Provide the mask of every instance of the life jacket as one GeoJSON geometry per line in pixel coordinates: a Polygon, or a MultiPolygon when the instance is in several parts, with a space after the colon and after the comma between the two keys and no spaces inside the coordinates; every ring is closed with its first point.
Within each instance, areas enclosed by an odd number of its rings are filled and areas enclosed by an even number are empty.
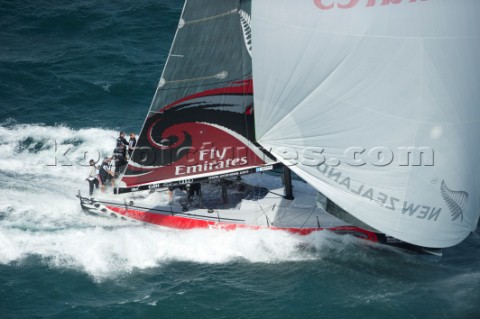
{"type": "Polygon", "coordinates": [[[129,143],[129,145],[130,149],[135,147],[136,145],[136,138],[130,138],[129,143]]]}
{"type": "Polygon", "coordinates": [[[126,156],[126,149],[128,145],[128,143],[124,138],[123,140],[119,137],[117,140],[117,144],[115,150],[114,148],[114,153],[120,153],[124,156],[126,156]]]}
{"type": "Polygon", "coordinates": [[[99,175],[100,175],[104,176],[108,174],[108,172],[106,171],[110,170],[110,164],[108,162],[104,161],[103,161],[99,169],[99,175]]]}
{"type": "Polygon", "coordinates": [[[114,149],[113,153],[115,157],[122,156],[124,155],[124,147],[118,146],[114,149]]]}

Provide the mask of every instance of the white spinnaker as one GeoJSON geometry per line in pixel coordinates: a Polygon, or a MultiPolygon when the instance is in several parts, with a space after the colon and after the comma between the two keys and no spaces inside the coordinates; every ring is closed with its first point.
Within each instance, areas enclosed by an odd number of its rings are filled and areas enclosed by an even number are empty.
{"type": "Polygon", "coordinates": [[[352,9],[340,8],[349,1],[281,0],[277,1],[257,0],[252,3],[253,67],[256,135],[258,142],[285,163],[295,163],[291,169],[351,214],[382,232],[413,244],[430,247],[448,247],[459,243],[476,227],[480,212],[480,152],[478,143],[480,136],[480,25],[480,0],[409,1],[351,1],[352,9]],[[408,147],[425,152],[422,159],[407,159],[408,147]],[[323,10],[316,4],[333,4],[331,9],[323,10]],[[320,159],[325,158],[325,164],[319,166],[315,158],[320,159]],[[321,155],[312,151],[324,150],[321,155]]]}

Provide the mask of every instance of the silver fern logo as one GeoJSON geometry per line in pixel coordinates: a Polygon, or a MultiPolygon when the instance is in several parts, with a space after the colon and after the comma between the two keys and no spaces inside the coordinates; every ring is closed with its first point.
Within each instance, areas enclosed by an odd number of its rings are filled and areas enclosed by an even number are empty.
{"type": "Polygon", "coordinates": [[[252,37],[251,28],[251,18],[249,14],[245,11],[243,10],[239,10],[238,13],[240,16],[240,20],[243,32],[245,44],[248,52],[251,57],[252,55],[252,46],[251,35],[252,37]]]}
{"type": "Polygon", "coordinates": [[[443,179],[441,185],[441,194],[451,213],[452,221],[457,220],[460,216],[460,220],[463,221],[463,212],[467,206],[468,200],[468,193],[464,191],[454,191],[448,188],[443,179]]]}

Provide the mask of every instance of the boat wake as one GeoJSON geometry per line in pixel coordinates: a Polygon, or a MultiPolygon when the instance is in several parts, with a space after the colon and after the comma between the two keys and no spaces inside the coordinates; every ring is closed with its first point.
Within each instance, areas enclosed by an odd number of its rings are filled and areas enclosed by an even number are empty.
{"type": "Polygon", "coordinates": [[[3,199],[0,203],[0,264],[7,264],[28,262],[28,257],[35,256],[49,266],[83,271],[96,278],[116,276],[139,269],[161,266],[166,263],[180,261],[204,263],[224,263],[239,261],[266,263],[318,259],[323,246],[332,244],[327,238],[335,234],[319,233],[301,237],[277,231],[264,230],[260,231],[242,230],[227,232],[220,230],[199,230],[181,231],[93,216],[82,212],[76,195],[79,189],[86,194],[88,187],[85,177],[88,173],[87,163],[90,158],[97,159],[112,152],[117,132],[98,128],[87,128],[75,130],[64,126],[47,126],[28,124],[5,124],[0,126],[0,186],[3,199]]]}

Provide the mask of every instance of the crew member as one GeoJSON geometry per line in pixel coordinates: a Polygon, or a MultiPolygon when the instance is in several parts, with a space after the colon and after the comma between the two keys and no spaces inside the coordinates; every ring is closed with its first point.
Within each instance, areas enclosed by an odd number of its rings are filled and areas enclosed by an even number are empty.
{"type": "Polygon", "coordinates": [[[117,146],[114,151],[115,174],[116,179],[124,170],[127,163],[126,159],[124,155],[124,147],[120,146],[117,146]]]}
{"type": "Polygon", "coordinates": [[[130,159],[136,145],[137,141],[135,135],[135,133],[131,132],[130,135],[128,151],[128,155],[130,159]]]}
{"type": "Polygon", "coordinates": [[[89,163],[90,167],[90,171],[89,176],[85,180],[89,182],[89,195],[91,196],[93,195],[94,185],[98,190],[99,182],[97,176],[97,168],[93,159],[90,159],[89,163]]]}
{"type": "Polygon", "coordinates": [[[105,192],[105,187],[106,183],[111,182],[113,187],[114,185],[114,180],[113,182],[114,173],[111,168],[111,158],[105,157],[100,166],[99,171],[99,175],[102,183],[101,190],[103,192],[105,192]]]}
{"type": "Polygon", "coordinates": [[[187,185],[188,195],[188,201],[191,201],[194,195],[197,195],[201,200],[201,183],[192,183],[187,185]]]}
{"type": "Polygon", "coordinates": [[[126,157],[126,152],[127,148],[129,145],[128,141],[125,138],[125,132],[121,131],[118,138],[117,137],[116,144],[116,148],[122,148],[123,152],[123,156],[126,157]]]}

